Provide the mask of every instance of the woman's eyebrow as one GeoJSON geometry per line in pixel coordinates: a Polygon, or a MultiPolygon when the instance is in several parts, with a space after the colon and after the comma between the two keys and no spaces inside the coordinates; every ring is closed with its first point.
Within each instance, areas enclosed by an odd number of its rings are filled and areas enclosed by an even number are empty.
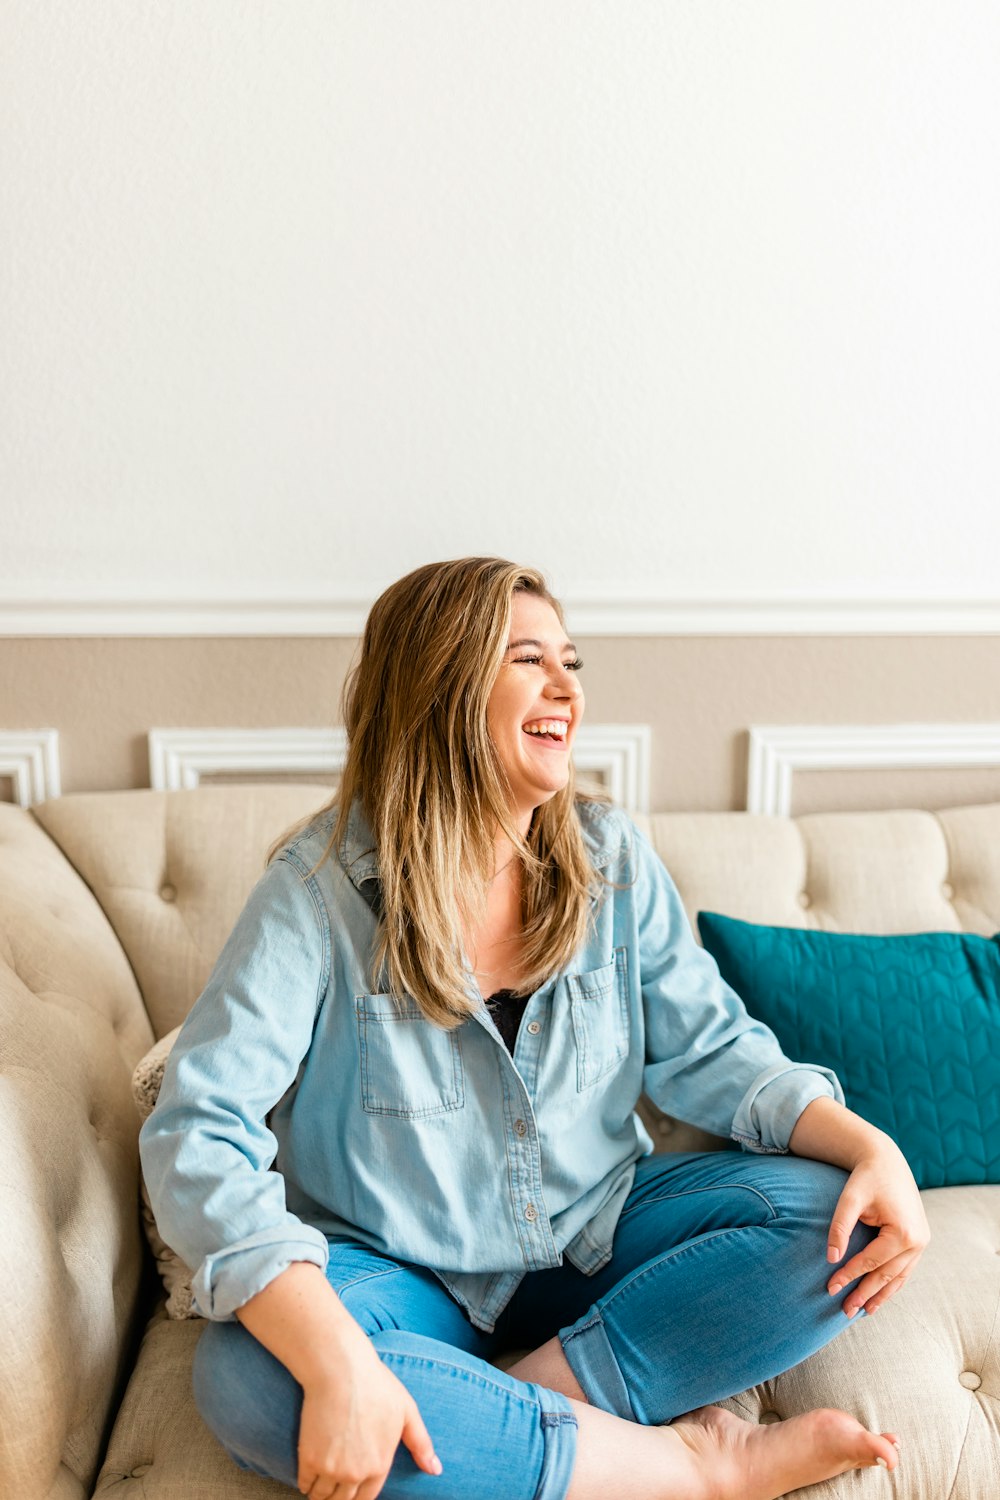
{"type": "MultiPolygon", "coordinates": [[[[511,643],[506,649],[509,651],[527,645],[535,646],[545,650],[548,643],[532,638],[524,638],[511,643]]],[[[566,641],[562,647],[563,651],[571,651],[575,653],[577,649],[573,642],[566,641]]]]}

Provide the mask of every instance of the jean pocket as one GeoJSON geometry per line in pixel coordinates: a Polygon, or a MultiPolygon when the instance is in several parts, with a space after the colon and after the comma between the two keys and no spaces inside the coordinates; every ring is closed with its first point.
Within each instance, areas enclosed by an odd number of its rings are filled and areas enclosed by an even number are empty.
{"type": "Polygon", "coordinates": [[[617,948],[610,962],[597,970],[568,976],[568,988],[577,1060],[577,1090],[583,1091],[616,1070],[628,1053],[630,1034],[626,948],[617,948]]]}
{"type": "Polygon", "coordinates": [[[399,1003],[389,994],[372,994],[357,997],[355,1002],[359,1037],[362,1105],[365,1112],[407,1118],[422,1118],[463,1108],[465,1103],[464,1074],[460,1042],[456,1030],[447,1031],[428,1021],[414,1001],[399,1003]]]}
{"type": "Polygon", "coordinates": [[[362,1243],[338,1241],[331,1239],[329,1243],[329,1259],[325,1274],[328,1282],[339,1295],[359,1283],[397,1272],[401,1269],[400,1263],[362,1243]]]}

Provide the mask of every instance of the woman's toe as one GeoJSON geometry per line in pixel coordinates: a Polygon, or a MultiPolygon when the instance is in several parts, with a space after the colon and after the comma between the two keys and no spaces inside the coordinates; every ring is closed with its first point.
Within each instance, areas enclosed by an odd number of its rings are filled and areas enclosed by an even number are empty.
{"type": "Polygon", "coordinates": [[[875,1465],[891,1470],[898,1464],[900,1452],[900,1445],[898,1437],[891,1433],[881,1433],[879,1435],[883,1441],[885,1451],[881,1454],[877,1454],[874,1460],[875,1465]]]}

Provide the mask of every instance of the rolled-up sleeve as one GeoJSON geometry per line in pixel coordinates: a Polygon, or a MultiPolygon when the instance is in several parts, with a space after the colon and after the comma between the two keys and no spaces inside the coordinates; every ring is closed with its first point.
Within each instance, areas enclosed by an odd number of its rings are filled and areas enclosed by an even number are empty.
{"type": "Polygon", "coordinates": [[[731,1137],[748,1151],[787,1154],[794,1127],[806,1106],[818,1097],[830,1097],[843,1106],[847,1101],[836,1073],[822,1065],[790,1062],[786,1058],[757,1078],[737,1108],[730,1132],[731,1137]]]}
{"type": "Polygon", "coordinates": [[[717,1135],[730,1138],[743,1149],[760,1153],[785,1153],[798,1116],[813,1099],[825,1094],[844,1104],[844,1094],[836,1074],[827,1067],[788,1060],[770,1028],[749,1015],[742,1000],[722,977],[714,958],[697,943],[674,882],[645,835],[630,824],[630,873],[636,877],[634,887],[645,1032],[644,1092],[665,1113],[717,1135]]]}
{"type": "Polygon", "coordinates": [[[234,1321],[234,1312],[294,1261],[311,1261],[324,1270],[330,1253],[325,1235],[287,1210],[283,1177],[271,1168],[278,1146],[265,1118],[290,1087],[309,1048],[330,972],[329,923],[311,884],[287,855],[273,860],[255,886],[169,1056],[157,1104],[139,1134],[140,1157],[154,1215],[162,1238],[193,1270],[192,1293],[196,1310],[208,1320],[234,1321]]]}

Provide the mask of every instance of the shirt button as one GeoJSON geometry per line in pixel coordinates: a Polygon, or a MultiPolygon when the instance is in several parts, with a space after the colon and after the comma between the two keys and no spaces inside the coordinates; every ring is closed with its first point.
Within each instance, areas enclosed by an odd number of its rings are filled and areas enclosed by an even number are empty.
{"type": "Polygon", "coordinates": [[[809,908],[811,904],[811,897],[808,892],[802,891],[798,897],[798,902],[803,909],[809,908]]]}
{"type": "Polygon", "coordinates": [[[529,1203],[525,1208],[524,1213],[524,1218],[530,1222],[533,1222],[537,1219],[538,1215],[537,1211],[533,1204],[529,1203]]]}
{"type": "Polygon", "coordinates": [[[943,882],[941,889],[941,893],[944,899],[951,900],[954,895],[954,887],[948,882],[943,882]]]}
{"type": "Polygon", "coordinates": [[[515,1121],[514,1126],[515,1131],[518,1136],[524,1136],[527,1128],[523,1119],[519,1119],[515,1121]]]}
{"type": "Polygon", "coordinates": [[[541,1029],[540,1023],[536,1021],[529,1022],[526,1029],[530,1034],[534,1035],[539,1033],[541,1029]]]}
{"type": "Polygon", "coordinates": [[[159,893],[163,901],[168,902],[173,902],[176,898],[177,892],[175,887],[170,884],[164,884],[160,889],[159,893]]]}

